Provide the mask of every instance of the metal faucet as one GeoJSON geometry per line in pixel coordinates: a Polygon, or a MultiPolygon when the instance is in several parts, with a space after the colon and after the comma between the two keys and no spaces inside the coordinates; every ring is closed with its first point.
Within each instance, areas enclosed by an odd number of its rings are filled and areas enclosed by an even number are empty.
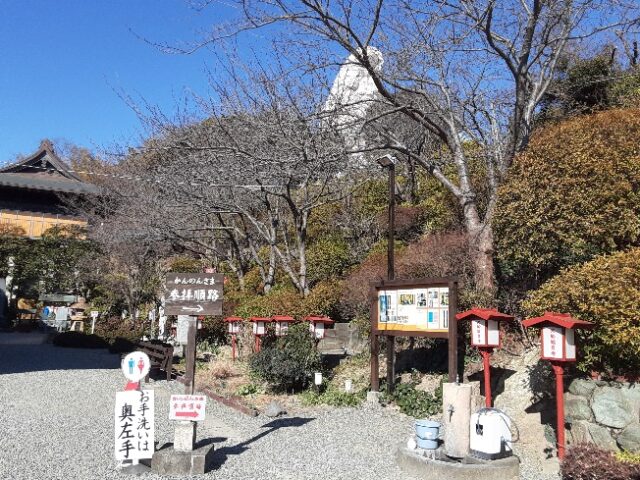
{"type": "Polygon", "coordinates": [[[447,411],[449,414],[449,421],[451,421],[451,418],[455,410],[455,409],[452,404],[449,404],[448,409],[447,407],[447,411]]]}

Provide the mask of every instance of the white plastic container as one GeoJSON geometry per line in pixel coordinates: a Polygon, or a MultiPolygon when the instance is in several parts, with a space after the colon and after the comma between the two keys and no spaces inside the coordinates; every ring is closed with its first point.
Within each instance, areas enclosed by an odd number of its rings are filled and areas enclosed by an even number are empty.
{"type": "Polygon", "coordinates": [[[470,446],[471,454],[477,457],[485,459],[494,459],[506,457],[512,455],[512,444],[511,421],[509,417],[501,411],[493,408],[484,408],[473,414],[470,421],[470,446]]]}

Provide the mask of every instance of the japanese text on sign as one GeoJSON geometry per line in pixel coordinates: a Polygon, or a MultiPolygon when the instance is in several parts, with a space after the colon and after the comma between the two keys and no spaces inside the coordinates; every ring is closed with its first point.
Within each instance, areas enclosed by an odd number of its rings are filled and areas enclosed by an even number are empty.
{"type": "Polygon", "coordinates": [[[449,289],[445,287],[438,288],[434,287],[422,287],[422,288],[378,290],[378,330],[435,331],[446,331],[449,327],[449,289]]]}
{"type": "Polygon", "coordinates": [[[125,391],[116,393],[115,416],[115,455],[117,461],[146,459],[152,457],[154,452],[154,438],[155,434],[154,421],[154,393],[151,389],[142,391],[125,391]]]}
{"type": "Polygon", "coordinates": [[[165,313],[173,315],[218,315],[222,314],[223,275],[219,274],[205,273],[196,274],[190,273],[169,273],[166,278],[165,313]]]}
{"type": "Polygon", "coordinates": [[[201,421],[205,419],[206,396],[201,395],[172,395],[170,401],[170,405],[169,420],[180,420],[201,421]]]}

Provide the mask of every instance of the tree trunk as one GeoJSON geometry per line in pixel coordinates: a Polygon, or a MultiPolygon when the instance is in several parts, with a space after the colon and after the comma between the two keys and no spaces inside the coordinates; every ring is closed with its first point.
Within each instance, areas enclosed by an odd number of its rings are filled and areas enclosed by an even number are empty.
{"type": "Polygon", "coordinates": [[[267,271],[266,277],[264,281],[263,293],[266,294],[270,291],[273,285],[275,280],[276,266],[276,254],[275,247],[271,244],[269,255],[269,263],[267,271]]]}
{"type": "Polygon", "coordinates": [[[475,284],[477,289],[488,294],[493,294],[495,290],[495,284],[493,260],[493,233],[490,224],[486,223],[478,223],[471,225],[467,224],[467,231],[469,235],[469,241],[470,253],[473,259],[475,284]]]}

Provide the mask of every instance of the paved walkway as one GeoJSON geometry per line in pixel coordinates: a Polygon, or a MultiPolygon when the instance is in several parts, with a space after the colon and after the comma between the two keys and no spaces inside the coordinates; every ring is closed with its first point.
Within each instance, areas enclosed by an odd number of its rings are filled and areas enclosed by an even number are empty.
{"type": "MultiPolygon", "coordinates": [[[[119,357],[102,350],[65,349],[49,345],[8,345],[0,343],[0,403],[3,430],[0,436],[0,479],[43,479],[109,479],[132,478],[118,471],[113,453],[113,419],[114,395],[125,383],[119,369],[119,357]]],[[[388,479],[409,478],[396,467],[393,457],[396,446],[407,439],[411,430],[411,419],[393,412],[349,409],[319,410],[293,418],[274,421],[265,417],[251,418],[209,400],[207,407],[207,419],[198,429],[198,439],[214,443],[216,467],[202,478],[221,479],[388,479]]],[[[157,381],[148,385],[156,391],[156,440],[161,445],[172,441],[172,427],[168,419],[169,394],[181,392],[183,387],[175,382],[157,381]]],[[[150,473],[141,478],[154,479],[161,478],[150,473]]]]}

